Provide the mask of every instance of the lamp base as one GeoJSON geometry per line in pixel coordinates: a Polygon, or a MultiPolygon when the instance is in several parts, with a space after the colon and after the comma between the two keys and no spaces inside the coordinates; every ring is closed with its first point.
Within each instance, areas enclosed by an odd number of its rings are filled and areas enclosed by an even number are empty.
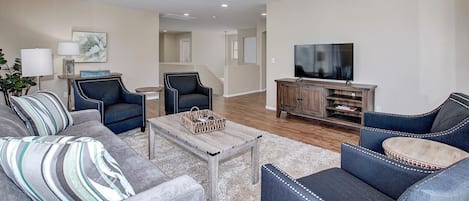
{"type": "Polygon", "coordinates": [[[65,77],[69,77],[74,75],[75,73],[74,62],[75,64],[74,59],[68,58],[64,58],[63,61],[63,76],[65,77]]]}

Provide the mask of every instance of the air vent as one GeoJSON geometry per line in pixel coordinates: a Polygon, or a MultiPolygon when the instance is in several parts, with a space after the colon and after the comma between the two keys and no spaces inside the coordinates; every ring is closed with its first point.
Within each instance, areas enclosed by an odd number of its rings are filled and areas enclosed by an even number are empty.
{"type": "Polygon", "coordinates": [[[184,20],[192,20],[197,18],[190,16],[185,16],[181,14],[182,15],[176,14],[168,13],[166,14],[162,14],[160,17],[171,19],[184,20]]]}

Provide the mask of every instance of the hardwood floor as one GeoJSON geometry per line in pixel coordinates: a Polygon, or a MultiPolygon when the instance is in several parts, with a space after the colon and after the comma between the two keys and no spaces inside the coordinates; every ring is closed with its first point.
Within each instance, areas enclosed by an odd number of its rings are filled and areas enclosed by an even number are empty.
{"type": "MultiPolygon", "coordinates": [[[[282,113],[281,118],[276,118],[275,111],[265,110],[265,93],[257,93],[230,98],[225,98],[221,96],[214,96],[213,101],[214,111],[222,115],[229,120],[285,137],[334,151],[339,152],[341,142],[358,143],[359,134],[358,130],[335,126],[317,121],[289,115],[282,113]]],[[[152,118],[157,116],[158,100],[151,100],[147,102],[147,117],[152,118]]]]}

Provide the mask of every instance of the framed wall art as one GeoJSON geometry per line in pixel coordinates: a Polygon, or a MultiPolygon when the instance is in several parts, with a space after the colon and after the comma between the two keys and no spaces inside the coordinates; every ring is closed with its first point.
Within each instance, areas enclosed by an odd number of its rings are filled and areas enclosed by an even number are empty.
{"type": "Polygon", "coordinates": [[[91,63],[102,63],[107,62],[107,32],[92,32],[76,31],[72,31],[72,41],[79,43],[80,55],[75,57],[75,62],[79,62],[84,63],[84,62],[91,63]]]}

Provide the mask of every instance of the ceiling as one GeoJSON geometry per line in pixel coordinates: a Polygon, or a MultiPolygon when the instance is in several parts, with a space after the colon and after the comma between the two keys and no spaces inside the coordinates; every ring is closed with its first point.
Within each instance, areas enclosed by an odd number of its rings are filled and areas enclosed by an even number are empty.
{"type": "Polygon", "coordinates": [[[160,12],[160,31],[166,30],[171,31],[232,31],[244,28],[255,28],[258,21],[266,18],[260,14],[266,11],[266,4],[274,0],[93,0],[95,1],[122,5],[127,7],[151,10],[160,12]],[[227,8],[220,7],[223,2],[229,5],[227,8]],[[189,17],[184,16],[183,13],[189,13],[189,17]],[[183,19],[173,19],[174,17],[183,19]],[[169,13],[170,18],[166,17],[169,13]]]}

